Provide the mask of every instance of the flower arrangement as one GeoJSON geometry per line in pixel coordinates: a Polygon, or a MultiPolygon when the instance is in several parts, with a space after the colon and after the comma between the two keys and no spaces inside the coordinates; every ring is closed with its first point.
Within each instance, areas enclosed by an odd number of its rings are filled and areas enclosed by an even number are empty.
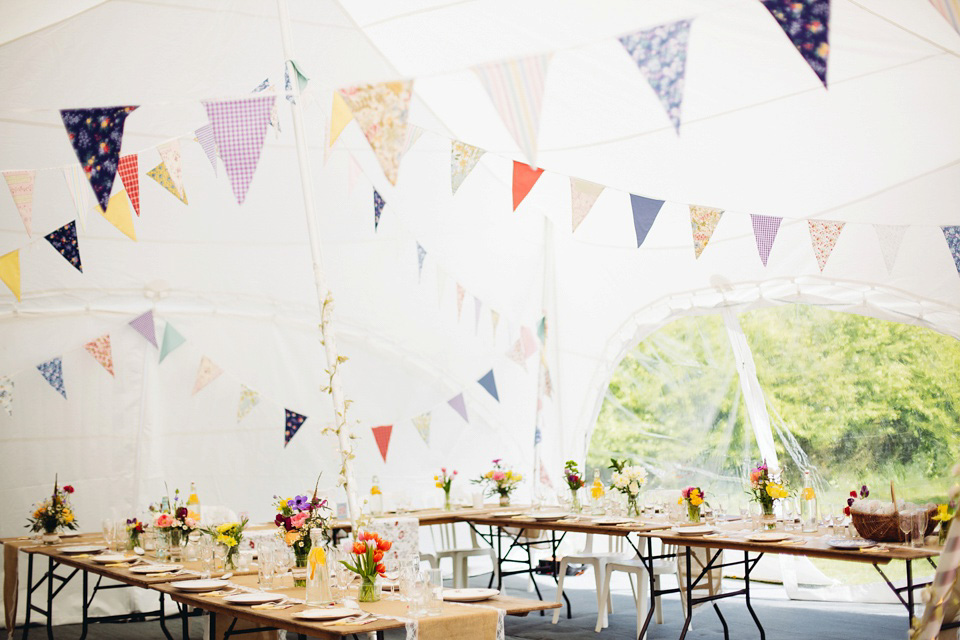
{"type": "Polygon", "coordinates": [[[391,549],[393,543],[372,532],[360,532],[350,551],[353,561],[341,560],[341,564],[361,577],[361,585],[358,596],[359,602],[374,602],[379,600],[375,582],[377,576],[384,576],[386,569],[382,561],[385,552],[391,549]]]}
{"type": "Polygon", "coordinates": [[[499,495],[501,506],[509,506],[510,495],[517,487],[523,478],[521,474],[512,471],[503,467],[501,458],[492,460],[493,468],[471,482],[478,484],[486,485],[486,493],[488,496],[499,495]]]}
{"type": "Polygon", "coordinates": [[[453,481],[458,474],[458,471],[454,470],[449,475],[446,468],[442,466],[440,475],[434,475],[435,486],[444,490],[444,509],[448,511],[451,510],[450,494],[453,481]]]}
{"type": "Polygon", "coordinates": [[[866,499],[869,495],[869,490],[866,485],[862,485],[859,491],[855,490],[850,491],[849,496],[847,499],[847,506],[844,507],[843,512],[845,516],[850,516],[852,507],[858,498],[861,499],[866,499]]]}
{"type": "Polygon", "coordinates": [[[236,561],[239,550],[239,544],[242,539],[244,530],[249,520],[247,517],[243,516],[239,522],[233,522],[223,523],[219,525],[200,529],[201,532],[208,535],[217,543],[222,545],[226,548],[225,569],[236,569],[236,561]]]}
{"type": "Polygon", "coordinates": [[[128,538],[128,546],[131,550],[141,545],[140,536],[144,533],[145,529],[144,524],[136,518],[126,519],[126,530],[128,538]]]}
{"type": "Polygon", "coordinates": [[[681,497],[679,503],[686,502],[688,517],[691,522],[700,522],[700,511],[702,505],[707,504],[705,492],[699,487],[688,486],[681,491],[681,497]]]}
{"type": "Polygon", "coordinates": [[[37,503],[32,516],[28,518],[27,528],[34,532],[42,531],[51,538],[50,542],[55,543],[54,537],[60,529],[76,530],[78,526],[71,506],[69,502],[69,496],[75,491],[71,485],[58,486],[58,481],[55,476],[53,491],[50,497],[37,503]]]}
{"type": "Polygon", "coordinates": [[[785,483],[781,480],[779,472],[771,472],[765,460],[760,465],[751,470],[749,477],[749,492],[752,500],[760,504],[763,515],[770,516],[774,514],[774,506],[775,500],[787,498],[789,494],[785,487],[785,483]]]}
{"type": "Polygon", "coordinates": [[[189,515],[188,507],[179,504],[180,496],[179,489],[175,489],[173,503],[167,495],[159,505],[150,505],[149,510],[155,514],[152,526],[158,533],[158,538],[161,542],[156,549],[159,557],[165,552],[169,551],[173,560],[178,559],[187,543],[189,535],[197,528],[199,523],[189,515]]]}
{"type": "Polygon", "coordinates": [[[296,567],[306,567],[312,546],[311,531],[319,528],[323,533],[323,539],[329,541],[330,537],[331,511],[325,499],[319,499],[316,486],[312,496],[309,500],[306,495],[297,495],[288,499],[274,495],[277,512],[274,523],[278,528],[278,533],[286,544],[294,551],[296,567]]]}
{"type": "Polygon", "coordinates": [[[646,470],[640,466],[627,466],[627,460],[611,458],[611,464],[608,468],[613,470],[611,478],[611,488],[616,490],[625,495],[627,499],[627,515],[639,515],[638,498],[641,489],[646,480],[646,470]]]}
{"type": "Polygon", "coordinates": [[[572,511],[576,513],[581,511],[581,507],[579,495],[579,489],[585,485],[585,482],[580,474],[577,463],[573,460],[567,460],[564,466],[563,473],[563,478],[571,492],[572,496],[572,511]]]}
{"type": "Polygon", "coordinates": [[[937,506],[937,512],[932,518],[940,523],[939,536],[939,544],[944,544],[952,522],[957,512],[957,504],[955,500],[948,503],[944,503],[937,506]]]}

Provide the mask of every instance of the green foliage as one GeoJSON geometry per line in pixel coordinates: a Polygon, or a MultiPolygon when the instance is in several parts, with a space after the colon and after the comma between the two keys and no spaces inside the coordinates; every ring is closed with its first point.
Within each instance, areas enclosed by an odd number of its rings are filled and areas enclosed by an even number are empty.
{"type": "MultiPolygon", "coordinates": [[[[863,483],[879,487],[897,481],[898,497],[916,500],[943,498],[947,470],[960,455],[960,341],[922,328],[795,304],[744,313],[739,318],[755,359],[758,376],[775,423],[777,413],[821,476],[831,485],[831,501],[863,483]]],[[[710,490],[737,493],[748,466],[760,459],[742,397],[723,321],[718,315],[681,319],[656,332],[630,352],[619,365],[611,381],[590,448],[587,466],[600,467],[611,457],[633,457],[650,467],[660,486],[673,487],[699,482],[710,490]]],[[[799,471],[778,439],[778,454],[792,488],[800,487],[799,471]]]]}

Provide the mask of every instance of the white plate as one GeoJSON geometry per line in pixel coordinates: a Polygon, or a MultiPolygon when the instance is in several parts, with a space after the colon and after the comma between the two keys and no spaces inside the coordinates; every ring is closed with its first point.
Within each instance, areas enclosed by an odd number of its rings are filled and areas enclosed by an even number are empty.
{"type": "Polygon", "coordinates": [[[631,523],[635,521],[625,518],[607,517],[609,518],[600,518],[593,521],[593,524],[598,525],[614,525],[626,523],[631,523]]]}
{"type": "Polygon", "coordinates": [[[63,532],[58,534],[61,538],[67,538],[78,537],[82,535],[84,535],[78,532],[63,532]]]}
{"type": "Polygon", "coordinates": [[[121,554],[111,553],[96,555],[91,558],[92,561],[101,564],[119,563],[136,559],[137,555],[126,556],[121,554]]]}
{"type": "Polygon", "coordinates": [[[827,541],[830,547],[841,549],[858,549],[874,547],[877,543],[875,541],[857,538],[853,539],[843,538],[832,538],[827,541]]]}
{"type": "Polygon", "coordinates": [[[697,525],[699,526],[678,527],[671,530],[671,533],[678,535],[701,535],[715,532],[714,528],[706,525],[697,525]]]}
{"type": "Polygon", "coordinates": [[[62,553],[71,554],[94,553],[102,551],[107,549],[107,547],[103,545],[78,545],[74,546],[63,547],[58,550],[62,553]]]}
{"type": "Polygon", "coordinates": [[[529,518],[539,521],[553,521],[562,519],[568,516],[569,514],[562,512],[553,512],[549,513],[537,513],[527,514],[529,518]]]}
{"type": "Polygon", "coordinates": [[[346,608],[342,608],[319,609],[308,609],[292,613],[293,618],[304,620],[330,620],[356,616],[362,612],[358,609],[346,608]]]}
{"type": "Polygon", "coordinates": [[[284,599],[284,595],[261,592],[255,592],[251,593],[243,593],[227,596],[223,598],[226,602],[237,605],[254,605],[263,604],[280,601],[284,599]]]}
{"type": "Polygon", "coordinates": [[[766,532],[760,532],[752,533],[746,537],[746,540],[760,542],[778,542],[791,539],[793,536],[783,532],[768,531],[766,532]]]}
{"type": "Polygon", "coordinates": [[[172,587],[185,592],[201,592],[218,590],[229,585],[229,581],[216,579],[199,579],[197,580],[189,580],[173,582],[168,585],[172,587]]]}
{"type": "Polygon", "coordinates": [[[510,517],[514,516],[523,515],[523,511],[505,511],[501,512],[498,512],[492,515],[496,517],[510,517]]]}
{"type": "Polygon", "coordinates": [[[477,588],[466,588],[462,589],[443,589],[443,600],[454,602],[472,602],[485,600],[493,597],[499,595],[499,590],[495,589],[477,588]]]}
{"type": "Polygon", "coordinates": [[[182,569],[182,565],[176,564],[147,564],[132,567],[128,570],[132,573],[137,574],[145,574],[169,572],[176,571],[182,569]]]}

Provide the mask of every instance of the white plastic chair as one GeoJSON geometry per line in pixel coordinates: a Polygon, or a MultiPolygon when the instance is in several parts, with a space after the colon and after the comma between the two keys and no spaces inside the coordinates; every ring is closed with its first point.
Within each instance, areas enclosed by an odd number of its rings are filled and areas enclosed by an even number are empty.
{"type": "Polygon", "coordinates": [[[469,579],[468,562],[470,557],[487,556],[492,564],[495,580],[497,575],[496,551],[490,547],[483,546],[479,543],[476,532],[472,527],[469,531],[469,546],[458,546],[456,525],[452,523],[431,526],[430,530],[436,551],[434,556],[421,553],[421,559],[430,562],[431,567],[438,567],[444,558],[449,558],[452,564],[453,580],[453,588],[467,588],[469,579]],[[439,532],[439,544],[437,544],[437,536],[439,532]]]}
{"type": "MultiPolygon", "coordinates": [[[[601,598],[598,600],[599,606],[598,616],[595,631],[599,632],[608,625],[608,615],[604,608],[604,602],[611,602],[610,587],[611,576],[614,571],[626,572],[635,599],[637,611],[637,635],[640,630],[647,612],[647,603],[649,578],[646,567],[638,557],[631,559],[609,561],[606,565],[601,598]],[[633,577],[637,578],[637,587],[634,588],[633,577]]],[[[654,588],[659,591],[661,587],[661,576],[667,574],[674,574],[677,566],[673,561],[665,559],[653,560],[654,588]]],[[[658,596],[654,603],[656,624],[663,624],[662,601],[658,596]]],[[[676,554],[678,549],[673,545],[662,545],[661,555],[676,554]]]]}
{"type": "MultiPolygon", "coordinates": [[[[613,537],[608,537],[608,552],[593,551],[594,534],[587,534],[583,550],[577,554],[566,555],[561,559],[558,571],[559,575],[555,602],[562,603],[563,586],[567,568],[570,563],[586,564],[592,567],[595,575],[598,610],[602,616],[603,583],[607,562],[626,560],[629,556],[623,552],[623,538],[619,536],[613,537]]],[[[555,609],[553,614],[552,623],[557,625],[562,609],[555,609]]],[[[613,612],[612,601],[607,592],[607,603],[608,611],[613,612]]],[[[606,626],[606,618],[603,625],[606,626]]]]}

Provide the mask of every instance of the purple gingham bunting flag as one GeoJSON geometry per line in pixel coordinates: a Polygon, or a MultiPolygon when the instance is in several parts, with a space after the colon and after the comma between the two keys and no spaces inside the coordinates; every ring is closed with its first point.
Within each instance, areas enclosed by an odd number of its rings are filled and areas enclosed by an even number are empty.
{"type": "Polygon", "coordinates": [[[271,111],[276,99],[274,94],[247,99],[207,102],[203,103],[213,129],[215,140],[223,161],[235,195],[239,204],[243,204],[260,156],[267,127],[270,123],[271,111]]]}
{"type": "Polygon", "coordinates": [[[449,406],[455,410],[465,421],[469,422],[463,394],[459,393],[448,401],[449,406]]]}
{"type": "Polygon", "coordinates": [[[129,325],[139,332],[145,338],[156,348],[158,348],[155,332],[155,327],[152,309],[134,319],[129,322],[129,325]]]}
{"type": "Polygon", "coordinates": [[[206,124],[195,131],[196,138],[209,160],[216,175],[218,174],[216,159],[217,157],[217,151],[216,142],[212,125],[206,124]]]}
{"type": "Polygon", "coordinates": [[[782,217],[777,217],[755,214],[751,214],[751,220],[756,243],[760,259],[766,268],[770,252],[782,221],[782,217]]]}

